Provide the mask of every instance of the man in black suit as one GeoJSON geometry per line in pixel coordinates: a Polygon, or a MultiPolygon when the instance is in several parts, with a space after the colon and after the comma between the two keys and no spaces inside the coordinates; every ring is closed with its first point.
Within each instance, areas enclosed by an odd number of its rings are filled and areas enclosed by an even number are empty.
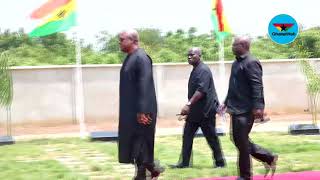
{"type": "Polygon", "coordinates": [[[201,49],[196,47],[192,47],[188,52],[188,63],[194,67],[190,75],[188,85],[188,100],[187,104],[183,107],[180,113],[182,115],[187,115],[186,121],[185,123],[183,136],[182,155],[182,162],[177,165],[171,167],[176,168],[184,168],[189,167],[190,159],[191,154],[192,150],[193,141],[195,134],[199,127],[200,127],[209,145],[213,152],[213,156],[215,160],[215,167],[224,167],[225,163],[221,149],[219,140],[216,132],[215,125],[215,120],[216,110],[219,106],[219,102],[217,96],[211,72],[208,66],[201,61],[201,49]]]}
{"type": "Polygon", "coordinates": [[[264,121],[264,107],[265,107],[262,76],[262,67],[258,59],[257,59],[250,54],[250,40],[246,37],[236,37],[232,46],[232,50],[236,58],[232,65],[231,73],[229,83],[229,87],[227,97],[224,105],[220,108],[224,110],[227,106],[227,112],[230,114],[232,122],[232,135],[234,143],[238,150],[239,154],[238,164],[240,173],[239,180],[249,180],[252,178],[251,165],[251,159],[250,155],[256,159],[264,163],[266,170],[266,176],[271,168],[273,174],[275,170],[278,157],[267,150],[253,143],[249,138],[249,134],[252,128],[254,121],[259,119],[260,121],[264,121]]]}

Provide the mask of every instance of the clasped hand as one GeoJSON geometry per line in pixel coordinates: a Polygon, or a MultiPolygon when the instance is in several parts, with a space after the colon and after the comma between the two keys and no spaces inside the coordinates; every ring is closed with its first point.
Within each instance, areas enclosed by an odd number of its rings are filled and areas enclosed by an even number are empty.
{"type": "Polygon", "coordinates": [[[227,108],[225,104],[223,103],[220,105],[219,106],[217,109],[217,113],[221,116],[223,116],[226,111],[227,108]]]}
{"type": "Polygon", "coordinates": [[[264,110],[262,109],[255,109],[252,111],[254,119],[259,119],[263,120],[265,115],[264,110]]]}
{"type": "Polygon", "coordinates": [[[152,120],[151,116],[149,115],[151,114],[139,113],[137,115],[137,119],[138,123],[145,125],[147,125],[151,124],[152,120]]]}

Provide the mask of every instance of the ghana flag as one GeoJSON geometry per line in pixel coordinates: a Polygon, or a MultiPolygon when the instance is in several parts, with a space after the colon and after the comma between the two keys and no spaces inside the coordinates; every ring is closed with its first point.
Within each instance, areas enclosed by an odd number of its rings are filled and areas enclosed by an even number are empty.
{"type": "Polygon", "coordinates": [[[29,33],[30,38],[31,37],[38,37],[45,36],[50,34],[67,30],[71,27],[75,25],[76,25],[76,14],[75,10],[76,8],[76,4],[75,0],[50,0],[44,4],[40,7],[32,12],[31,17],[31,18],[36,19],[44,19],[44,22],[37,27],[29,33]]]}
{"type": "Polygon", "coordinates": [[[294,24],[292,23],[281,23],[283,24],[277,23],[272,24],[280,31],[286,31],[290,29],[294,24]]]}
{"type": "Polygon", "coordinates": [[[222,0],[212,0],[212,8],[211,19],[214,27],[214,31],[216,38],[217,41],[221,41],[225,37],[231,33],[231,31],[226,19],[223,9],[222,0]]]}

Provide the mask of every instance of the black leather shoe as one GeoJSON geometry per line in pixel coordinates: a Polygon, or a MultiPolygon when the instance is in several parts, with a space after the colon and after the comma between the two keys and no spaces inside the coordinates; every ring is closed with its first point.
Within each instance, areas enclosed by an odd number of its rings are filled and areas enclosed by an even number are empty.
{"type": "Polygon", "coordinates": [[[175,165],[170,165],[169,167],[174,169],[177,168],[187,168],[191,167],[188,165],[179,164],[175,165]]]}

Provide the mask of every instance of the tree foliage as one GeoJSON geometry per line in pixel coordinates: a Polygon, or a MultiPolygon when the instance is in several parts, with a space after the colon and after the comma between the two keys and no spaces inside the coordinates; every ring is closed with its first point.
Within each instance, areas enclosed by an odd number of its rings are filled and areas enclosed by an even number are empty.
{"type": "MultiPolygon", "coordinates": [[[[11,57],[8,63],[10,66],[41,65],[52,65],[75,64],[75,44],[74,40],[68,38],[62,33],[53,34],[45,37],[37,38],[29,38],[22,28],[16,32],[12,32],[8,30],[0,31],[0,53],[6,51],[11,57]]],[[[162,32],[158,29],[138,29],[140,37],[140,45],[150,54],[154,61],[158,63],[165,62],[187,62],[186,54],[189,48],[195,46],[200,47],[203,52],[203,59],[206,61],[219,61],[219,44],[215,40],[214,34],[198,34],[196,27],[191,27],[186,31],[179,29],[175,31],[162,32]]],[[[251,52],[260,59],[283,59],[306,58],[316,58],[320,57],[320,27],[314,28],[302,31],[293,43],[285,45],[280,45],[273,42],[266,36],[261,36],[253,39],[251,48],[251,52]]],[[[96,44],[86,44],[82,42],[82,64],[109,64],[120,63],[126,55],[119,51],[119,44],[117,35],[112,35],[105,30],[96,35],[96,44]]],[[[226,61],[234,59],[231,48],[233,36],[228,36],[224,41],[224,58],[226,61]]]]}
{"type": "Polygon", "coordinates": [[[320,75],[316,70],[311,64],[308,60],[301,60],[300,62],[300,66],[304,75],[305,75],[306,79],[306,85],[310,100],[310,105],[313,123],[313,124],[317,125],[317,121],[318,105],[320,93],[320,75]]]}
{"type": "Polygon", "coordinates": [[[4,52],[0,54],[0,80],[1,78],[0,85],[0,106],[2,106],[7,107],[11,105],[13,95],[12,84],[12,78],[11,73],[9,68],[8,63],[9,58],[7,53],[4,52]]]}

